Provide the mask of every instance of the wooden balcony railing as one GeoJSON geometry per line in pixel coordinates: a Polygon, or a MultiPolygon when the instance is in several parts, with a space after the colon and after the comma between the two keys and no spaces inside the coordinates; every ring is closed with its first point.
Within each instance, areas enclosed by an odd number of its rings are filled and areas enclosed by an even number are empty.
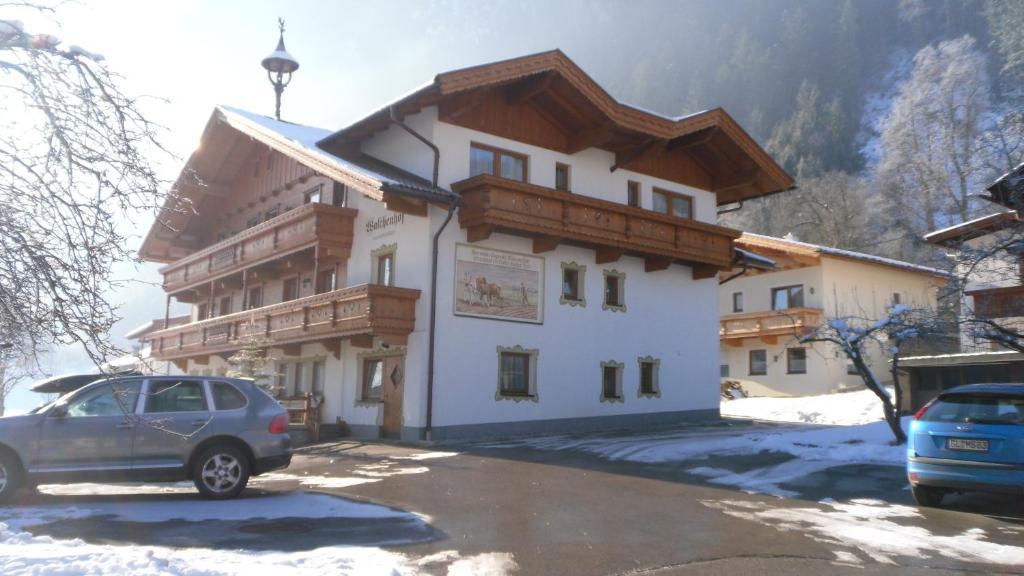
{"type": "Polygon", "coordinates": [[[645,257],[647,271],[664,269],[673,262],[701,266],[700,277],[706,277],[731,263],[734,239],[740,236],[739,231],[697,221],[672,217],[663,214],[618,203],[488,175],[480,175],[453,184],[452,189],[462,195],[465,204],[459,211],[460,225],[468,230],[469,241],[485,240],[493,230],[534,237],[534,252],[541,252],[554,248],[560,242],[592,247],[598,250],[597,263],[613,261],[623,254],[645,257]]]}
{"type": "Polygon", "coordinates": [[[974,312],[978,317],[994,319],[1018,317],[1024,317],[1024,285],[973,290],[967,292],[973,299],[974,312]]]}
{"type": "Polygon", "coordinates": [[[415,304],[420,294],[419,290],[373,285],[360,285],[255,309],[173,327],[151,333],[148,337],[153,357],[160,360],[172,360],[237,350],[249,342],[256,341],[260,346],[275,347],[314,341],[327,341],[358,336],[380,336],[400,343],[413,331],[415,323],[415,304]]]}
{"type": "Polygon", "coordinates": [[[331,256],[346,259],[350,256],[356,210],[315,203],[299,207],[194,253],[164,267],[160,271],[164,277],[163,287],[169,294],[236,272],[240,270],[320,243],[332,251],[331,256]]]}
{"type": "Polygon", "coordinates": [[[720,340],[741,340],[747,338],[769,338],[781,336],[801,336],[815,329],[821,324],[823,316],[823,310],[814,308],[792,308],[788,309],[732,314],[720,316],[720,340]]]}

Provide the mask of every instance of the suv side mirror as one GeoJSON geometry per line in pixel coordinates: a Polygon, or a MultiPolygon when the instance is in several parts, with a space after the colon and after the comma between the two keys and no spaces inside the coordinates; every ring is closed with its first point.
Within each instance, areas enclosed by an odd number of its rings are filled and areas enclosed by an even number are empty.
{"type": "Polygon", "coordinates": [[[48,417],[61,418],[66,417],[68,412],[66,405],[58,404],[52,408],[48,414],[48,417]]]}

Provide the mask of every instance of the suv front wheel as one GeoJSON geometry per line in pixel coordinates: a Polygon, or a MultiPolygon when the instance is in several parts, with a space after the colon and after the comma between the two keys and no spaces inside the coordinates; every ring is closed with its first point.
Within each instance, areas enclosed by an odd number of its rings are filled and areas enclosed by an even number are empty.
{"type": "Polygon", "coordinates": [[[21,467],[17,459],[5,452],[0,452],[0,503],[5,503],[10,501],[21,486],[22,475],[21,467]]]}
{"type": "Polygon", "coordinates": [[[228,499],[236,497],[246,487],[250,474],[250,465],[248,459],[242,451],[230,445],[217,445],[204,450],[196,460],[193,469],[193,482],[203,497],[210,499],[228,499]]]}

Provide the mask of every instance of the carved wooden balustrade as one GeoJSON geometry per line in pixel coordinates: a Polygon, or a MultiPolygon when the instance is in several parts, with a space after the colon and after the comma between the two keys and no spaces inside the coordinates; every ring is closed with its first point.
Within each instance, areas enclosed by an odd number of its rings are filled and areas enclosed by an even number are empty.
{"type": "Polygon", "coordinates": [[[315,203],[310,203],[299,207],[196,252],[162,268],[164,291],[172,293],[237,272],[245,268],[320,244],[329,249],[333,258],[348,259],[351,250],[356,210],[315,203]]]}
{"type": "Polygon", "coordinates": [[[460,226],[467,229],[470,242],[486,239],[494,231],[533,237],[535,253],[553,249],[560,243],[588,246],[597,250],[596,260],[599,264],[616,260],[624,254],[645,257],[645,269],[649,271],[661,270],[676,262],[694,266],[694,277],[706,279],[731,263],[733,252],[733,240],[741,235],[739,231],[693,220],[673,217],[649,210],[489,175],[480,175],[453,184],[452,189],[462,195],[464,204],[459,213],[460,226]]]}
{"type": "Polygon", "coordinates": [[[415,326],[415,304],[420,294],[420,290],[374,285],[360,285],[201,321],[177,326],[154,332],[148,336],[153,357],[160,360],[169,360],[232,352],[253,341],[267,347],[277,347],[319,341],[336,343],[341,338],[366,337],[381,337],[394,343],[403,343],[415,326]]]}
{"type": "Polygon", "coordinates": [[[788,336],[799,337],[815,329],[821,324],[823,316],[823,310],[814,308],[789,308],[789,309],[742,313],[723,315],[720,319],[720,340],[738,344],[745,338],[776,338],[780,336],[788,336]]]}

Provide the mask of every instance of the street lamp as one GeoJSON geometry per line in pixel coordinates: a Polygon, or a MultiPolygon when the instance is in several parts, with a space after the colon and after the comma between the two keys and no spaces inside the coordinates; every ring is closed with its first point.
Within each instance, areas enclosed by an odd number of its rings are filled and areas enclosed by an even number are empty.
{"type": "Polygon", "coordinates": [[[297,60],[287,52],[283,41],[284,25],[284,19],[278,19],[280,33],[278,45],[274,52],[262,60],[261,64],[267,71],[268,79],[274,88],[276,97],[275,116],[280,121],[281,95],[291,80],[292,73],[300,67],[297,60]]]}

